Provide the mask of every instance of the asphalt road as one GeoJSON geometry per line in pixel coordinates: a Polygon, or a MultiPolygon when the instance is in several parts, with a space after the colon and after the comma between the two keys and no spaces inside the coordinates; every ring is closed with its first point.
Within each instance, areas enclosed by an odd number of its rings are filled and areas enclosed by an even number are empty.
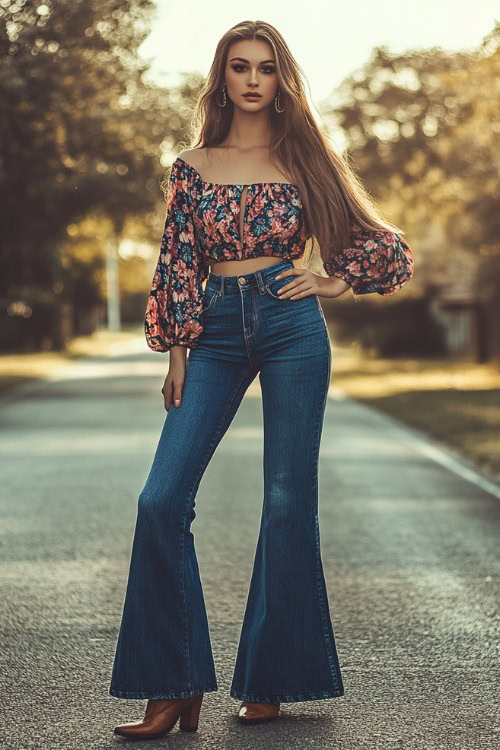
{"type": "MultiPolygon", "coordinates": [[[[193,526],[207,607],[220,690],[205,697],[197,734],[173,733],[147,746],[235,750],[266,748],[419,749],[484,749],[500,747],[499,579],[500,575],[500,488],[422,434],[332,391],[327,407],[320,458],[320,518],[322,555],[345,688],[343,698],[283,704],[279,721],[245,728],[235,719],[239,705],[228,693],[259,527],[262,496],[262,419],[258,380],[254,381],[204,475],[197,498],[197,516],[193,526]]],[[[1,591],[0,664],[1,746],[12,750],[32,748],[111,748],[125,741],[111,735],[116,723],[142,718],[146,702],[117,700],[107,693],[127,574],[138,495],[147,474],[165,415],[160,391],[166,371],[166,356],[150,352],[141,339],[135,348],[113,356],[84,361],[47,383],[26,387],[0,402],[1,591]]]]}

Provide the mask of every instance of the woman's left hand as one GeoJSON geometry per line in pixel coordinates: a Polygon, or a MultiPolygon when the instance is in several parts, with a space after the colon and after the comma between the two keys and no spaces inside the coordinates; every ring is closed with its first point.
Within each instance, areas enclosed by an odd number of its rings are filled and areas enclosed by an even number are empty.
{"type": "Polygon", "coordinates": [[[290,281],[278,290],[277,294],[282,298],[299,299],[312,295],[322,296],[332,298],[338,297],[351,287],[350,285],[342,279],[334,276],[324,277],[314,273],[307,269],[294,267],[281,272],[274,278],[279,279],[284,278],[288,276],[292,277],[290,281]]]}

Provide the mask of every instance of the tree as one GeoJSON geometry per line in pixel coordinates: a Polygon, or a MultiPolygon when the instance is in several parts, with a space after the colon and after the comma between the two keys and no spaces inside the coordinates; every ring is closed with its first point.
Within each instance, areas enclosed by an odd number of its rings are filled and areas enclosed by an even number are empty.
{"type": "Polygon", "coordinates": [[[60,329],[63,309],[73,302],[71,294],[81,263],[62,265],[60,246],[69,239],[68,228],[77,226],[90,212],[104,212],[119,236],[127,217],[161,217],[162,194],[159,185],[163,176],[159,157],[167,139],[178,137],[185,125],[170,92],[143,82],[149,64],[140,58],[137,50],[148,32],[154,6],[153,0],[48,0],[42,4],[38,0],[6,1],[0,8],[0,136],[3,146],[0,161],[0,185],[2,208],[7,218],[0,239],[0,300],[9,314],[0,334],[0,342],[13,344],[22,340],[36,345],[30,332],[33,320],[44,307],[51,344],[55,349],[64,346],[60,329]],[[31,315],[16,315],[16,310],[31,310],[31,315]]]}
{"type": "Polygon", "coordinates": [[[418,277],[428,287],[440,276],[446,282],[445,271],[458,251],[468,254],[476,268],[474,293],[484,302],[490,317],[499,320],[498,283],[500,276],[500,95],[500,24],[497,23],[478,48],[470,52],[449,53],[437,48],[392,55],[384,47],[375,49],[367,65],[347,78],[326,104],[325,115],[346,133],[349,152],[371,192],[382,202],[396,222],[403,226],[418,246],[418,277]]]}

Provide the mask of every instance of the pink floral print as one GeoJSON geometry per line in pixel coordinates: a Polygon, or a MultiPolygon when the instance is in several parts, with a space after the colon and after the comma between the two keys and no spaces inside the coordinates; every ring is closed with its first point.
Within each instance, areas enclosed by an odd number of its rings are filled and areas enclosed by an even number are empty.
{"type": "MultiPolygon", "coordinates": [[[[309,233],[298,186],[291,183],[269,182],[246,184],[219,184],[204,181],[192,165],[177,157],[171,168],[167,198],[165,224],[158,258],[147,302],[144,325],[147,344],[153,350],[166,352],[175,344],[195,348],[203,329],[203,285],[209,273],[211,264],[225,260],[239,260],[253,257],[274,256],[277,260],[302,258],[309,233]],[[243,236],[240,236],[240,210],[244,211],[243,236]]],[[[414,264],[412,252],[400,235],[389,232],[366,233],[353,223],[350,247],[323,263],[326,274],[340,277],[349,283],[354,294],[377,293],[387,295],[398,291],[413,275],[414,264]]]]}
{"type": "Polygon", "coordinates": [[[326,273],[330,276],[338,276],[347,282],[356,296],[375,292],[385,296],[392,294],[400,290],[405,283],[411,279],[414,273],[414,257],[412,251],[401,235],[389,231],[369,232],[360,228],[354,221],[351,225],[351,245],[340,254],[331,256],[329,260],[323,263],[326,273]]]}

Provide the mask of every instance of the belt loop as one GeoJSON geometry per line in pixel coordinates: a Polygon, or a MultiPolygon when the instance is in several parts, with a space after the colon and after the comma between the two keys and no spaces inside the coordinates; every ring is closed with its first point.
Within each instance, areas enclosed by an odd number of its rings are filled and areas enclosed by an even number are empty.
{"type": "Polygon", "coordinates": [[[225,276],[223,275],[221,275],[220,287],[219,294],[220,292],[220,297],[222,298],[224,297],[225,281],[225,276]]]}
{"type": "Polygon", "coordinates": [[[258,286],[260,294],[264,294],[264,282],[262,276],[262,271],[258,269],[255,273],[255,275],[257,279],[258,286]]]}

